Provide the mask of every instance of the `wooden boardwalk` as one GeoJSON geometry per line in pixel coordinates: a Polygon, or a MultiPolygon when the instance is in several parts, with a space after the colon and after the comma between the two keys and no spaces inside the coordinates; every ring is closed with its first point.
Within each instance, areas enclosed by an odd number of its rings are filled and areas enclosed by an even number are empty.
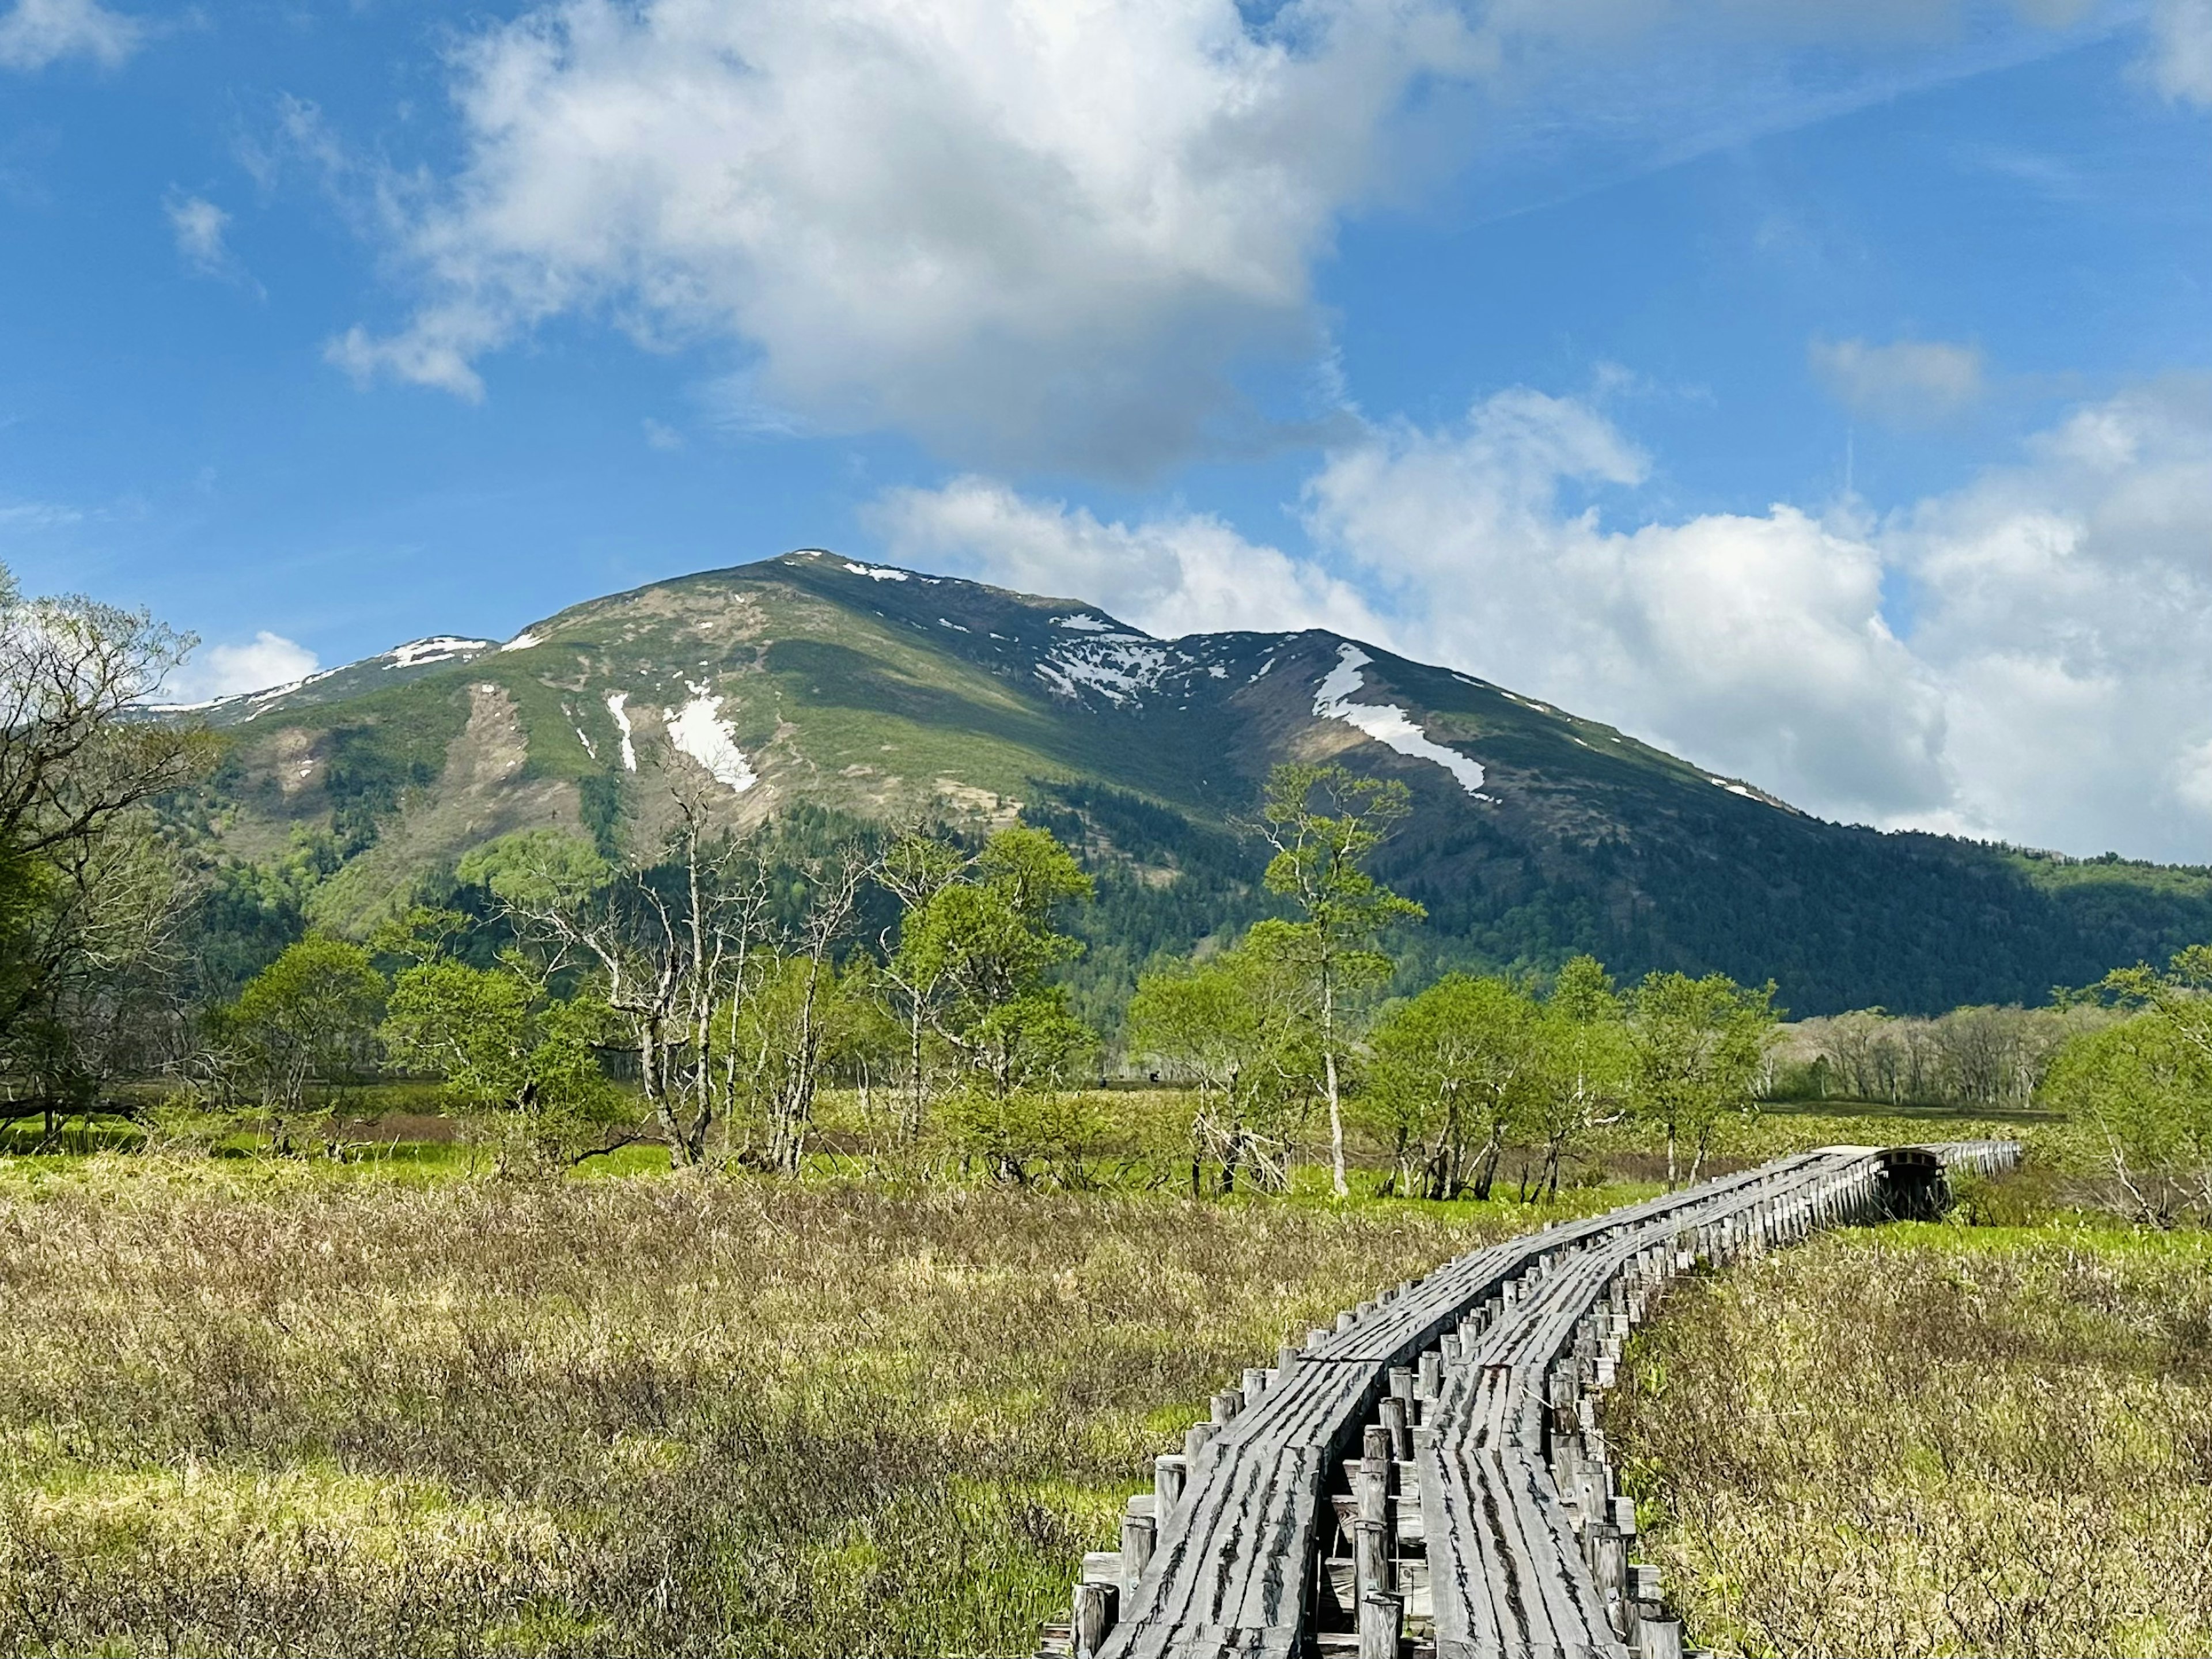
{"type": "Polygon", "coordinates": [[[1349,1313],[1214,1399],[1212,1421],[1191,1430],[1182,1454],[1158,1459],[1155,1492],[1131,1500],[1120,1551],[1087,1557],[1070,1625],[1048,1635],[1047,1651],[1099,1659],[1352,1654],[1365,1659],[1510,1659],[1680,1654],[1680,1628],[1666,1613],[1655,1569],[1635,1565],[1633,1504],[1620,1496],[1593,1399],[1611,1383],[1625,1337],[1677,1273],[1796,1241],[1817,1228],[1925,1211],[1947,1166],[1991,1172],[2017,1160],[2013,1142],[1975,1142],[1881,1150],[1843,1146],[1806,1154],[1470,1254],[1349,1313]]]}

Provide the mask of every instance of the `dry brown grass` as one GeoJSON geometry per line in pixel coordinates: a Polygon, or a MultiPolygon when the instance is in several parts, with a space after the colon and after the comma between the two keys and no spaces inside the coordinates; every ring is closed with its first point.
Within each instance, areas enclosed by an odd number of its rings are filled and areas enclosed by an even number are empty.
{"type": "Polygon", "coordinates": [[[1697,1638],[1721,1653],[1809,1655],[2208,1655],[2212,1645],[2212,1240],[2051,1223],[2039,1227],[1904,1226],[1835,1237],[1744,1266],[1699,1288],[1684,1287],[1632,1348],[1632,1370],[1607,1415],[1640,1498],[1648,1547],[1697,1638]]]}
{"type": "Polygon", "coordinates": [[[156,1653],[954,1653],[1028,1650],[1085,1549],[1110,1542],[1120,1502],[1211,1389],[1307,1326],[1510,1224],[1498,1211],[1443,1218],[1407,1207],[1195,1205],[1171,1199],[647,1176],[539,1186],[145,1156],[0,1172],[0,1651],[156,1653]]]}

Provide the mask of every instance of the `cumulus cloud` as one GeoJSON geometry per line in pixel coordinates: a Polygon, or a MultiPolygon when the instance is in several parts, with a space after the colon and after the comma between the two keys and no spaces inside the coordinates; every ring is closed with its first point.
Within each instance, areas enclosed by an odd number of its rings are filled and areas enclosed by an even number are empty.
{"type": "Polygon", "coordinates": [[[2032,441],[2023,464],[1990,470],[1963,490],[1922,504],[1889,527],[1886,547],[1915,592],[1913,649],[1944,684],[1959,767],[1959,809],[1979,823],[2069,849],[2149,851],[2195,862],[2212,861],[2212,808],[2203,763],[2212,736],[2212,385],[2179,380],[2144,387],[2080,410],[2032,441]]]}
{"type": "Polygon", "coordinates": [[[1855,338],[1832,342],[1815,338],[1808,349],[1813,368],[1832,395],[1854,413],[1900,426],[1928,425],[1954,415],[1979,400],[1984,390],[1984,356],[1978,347],[1943,342],[1901,340],[1881,345],[1855,338]]]}
{"type": "Polygon", "coordinates": [[[1778,504],[1762,513],[1635,523],[1634,495],[1650,463],[1600,410],[1522,389],[1498,394],[1443,428],[1391,425],[1328,457],[1308,482],[1304,505],[1314,551],[1297,555],[1247,541],[1217,519],[1188,514],[1120,524],[976,479],[884,497],[876,526],[901,552],[978,571],[1013,586],[1104,602],[1154,631],[1320,624],[1456,666],[1632,731],[1720,773],[1742,776],[1823,815],[1893,826],[1909,824],[2064,848],[2212,862],[2212,385],[2177,381],[2082,407],[2032,441],[2022,459],[1875,523],[1778,504]],[[1613,528],[1591,502],[1610,492],[1627,524],[1613,528]]]}
{"type": "Polygon", "coordinates": [[[1130,525],[1101,521],[1086,509],[1027,500],[1001,483],[969,476],[935,490],[901,488],[879,497],[866,518],[896,557],[943,568],[965,569],[1018,591],[1063,595],[1102,607],[1158,636],[1237,629],[1270,631],[1326,627],[1381,640],[1390,631],[1355,589],[1312,564],[1249,541],[1212,515],[1168,514],[1130,525]]]}
{"type": "Polygon", "coordinates": [[[319,664],[315,652],[265,629],[257,632],[251,641],[240,644],[216,644],[197,653],[172,676],[162,690],[165,700],[180,703],[196,703],[291,683],[315,672],[319,664]]]}
{"type": "Polygon", "coordinates": [[[1398,595],[1395,611],[1407,643],[1516,689],[1625,726],[1707,765],[1821,808],[1861,817],[1937,806],[1948,799],[1942,698],[1881,616],[1884,560],[1875,547],[1787,505],[1759,515],[1713,515],[1625,531],[1605,528],[1595,507],[1565,501],[1567,492],[1642,482],[1648,463],[1602,414],[1582,402],[1514,390],[1480,403],[1462,423],[1434,431],[1399,425],[1328,459],[1307,488],[1308,521],[1321,548],[1398,595]]]}
{"type": "Polygon", "coordinates": [[[2106,0],[2018,0],[2009,33],[1968,0],[1297,0],[1264,8],[1224,0],[836,0],[798,7],[760,0],[555,0],[467,38],[451,59],[462,152],[445,175],[356,180],[416,303],[398,328],[350,327],[328,345],[329,359],[364,380],[383,375],[481,398],[484,358],[558,317],[601,319],[659,346],[704,343],[732,357],[750,429],[902,429],[959,462],[1140,474],[1216,442],[1251,443],[1267,423],[1240,391],[1255,362],[1326,352],[1310,277],[1348,212],[1412,198],[1471,161],[1593,143],[1650,163],[1897,89],[1899,61],[1963,74],[2021,31],[2047,43],[2106,0]]]}
{"type": "Polygon", "coordinates": [[[134,18],[106,9],[95,0],[17,0],[0,18],[0,67],[25,71],[34,71],[67,57],[83,56],[111,69],[123,62],[138,46],[143,30],[134,18]]]}
{"type": "Polygon", "coordinates": [[[1233,411],[1231,370],[1245,352],[1315,346],[1308,275],[1341,211],[1374,183],[1393,116],[1423,79],[1471,72],[1475,48],[1449,0],[1295,0],[1256,25],[1231,0],[1067,4],[1062,0],[829,0],[813,6],[567,0],[480,35],[455,60],[467,161],[440,199],[405,221],[401,239],[428,299],[396,335],[352,330],[331,349],[341,365],[480,396],[479,357],[552,316],[599,312],[653,339],[735,338],[757,355],[748,380],[760,397],[825,428],[897,426],[949,452],[1139,471],[1186,451],[1208,423],[1233,411]]]}
{"type": "Polygon", "coordinates": [[[2212,0],[2160,0],[2151,13],[2152,48],[2148,67],[2155,84],[2169,98],[2212,108],[2212,0]]]}

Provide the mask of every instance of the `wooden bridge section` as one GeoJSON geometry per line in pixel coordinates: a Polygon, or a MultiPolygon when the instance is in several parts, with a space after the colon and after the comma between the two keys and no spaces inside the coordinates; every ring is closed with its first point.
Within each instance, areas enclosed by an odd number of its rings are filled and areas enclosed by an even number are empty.
{"type": "Polygon", "coordinates": [[[2017,1161],[2014,1142],[1969,1142],[1908,1148],[1828,1148],[1476,1251],[1346,1313],[1213,1399],[1212,1420],[1189,1431],[1182,1453],[1156,1459],[1155,1491],[1130,1500],[1120,1550],[1087,1556],[1069,1624],[1047,1633],[1046,1651],[1085,1659],[1280,1659],[1356,1652],[1361,1659],[1674,1658],[1682,1643],[1652,1568],[1636,1563],[1633,1502],[1620,1496],[1594,1401],[1613,1380],[1625,1339],[1676,1275],[1796,1241],[1822,1227],[1934,1212],[1948,1169],[1994,1172],[2017,1161]]]}

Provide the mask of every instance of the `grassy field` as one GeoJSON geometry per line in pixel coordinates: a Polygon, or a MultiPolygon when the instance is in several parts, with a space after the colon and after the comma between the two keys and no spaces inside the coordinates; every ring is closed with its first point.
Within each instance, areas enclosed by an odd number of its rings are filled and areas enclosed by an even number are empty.
{"type": "Polygon", "coordinates": [[[110,1155],[0,1164],[0,1652],[1019,1653],[1062,1602],[1079,1553],[1112,1541],[1121,1503],[1224,1379],[1352,1301],[1545,1213],[1513,1207],[1253,1202],[652,1175],[530,1185],[465,1176],[431,1163],[360,1164],[110,1155]]]}
{"type": "Polygon", "coordinates": [[[1645,1530],[1644,1557],[1660,1563],[1695,1640],[1719,1653],[1796,1655],[2212,1655],[2212,1240],[2203,1234],[2146,1235],[2082,1217],[2050,1217],[1999,1187],[1977,1206],[2032,1225],[1906,1225],[1838,1234],[1677,1291],[1666,1313],[1632,1345],[1630,1373],[1608,1410],[1645,1530]]]}
{"type": "MultiPolygon", "coordinates": [[[[638,1147],[556,1183],[500,1181],[465,1126],[419,1123],[405,1092],[373,1102],[386,1116],[340,1160],[257,1155],[250,1121],[156,1139],[162,1150],[0,1159],[0,1651],[34,1653],[1022,1653],[1061,1604],[1079,1553],[1113,1544],[1121,1504],[1222,1382],[1341,1308],[1486,1239],[1647,1194],[1653,1155],[1625,1143],[1588,1162],[1559,1205],[1438,1204],[1374,1198],[1388,1171],[1370,1163],[1348,1207],[1325,1202],[1323,1171],[1304,1168],[1290,1197],[1199,1200],[1145,1161],[1114,1191],[1006,1190],[945,1177],[925,1183],[876,1157],[849,1100],[832,1109],[833,1140],[805,1182],[667,1175],[662,1153],[638,1147]]],[[[1788,1113],[1751,1125],[1724,1151],[1736,1163],[1804,1146],[1978,1134],[2003,1126],[1864,1115],[1788,1113]]],[[[1167,1133],[1187,1103],[1138,1091],[1094,1103],[1110,1134],[1141,1150],[1167,1133]]],[[[1718,1291],[1685,1300],[1676,1369],[1722,1354],[1718,1291]]],[[[1699,1607],[1717,1632],[1754,1627],[1723,1595],[1699,1607]]],[[[1863,1291],[1826,1283],[1808,1289],[1798,1316],[1816,1326],[1823,1298],[1863,1291]]]]}

